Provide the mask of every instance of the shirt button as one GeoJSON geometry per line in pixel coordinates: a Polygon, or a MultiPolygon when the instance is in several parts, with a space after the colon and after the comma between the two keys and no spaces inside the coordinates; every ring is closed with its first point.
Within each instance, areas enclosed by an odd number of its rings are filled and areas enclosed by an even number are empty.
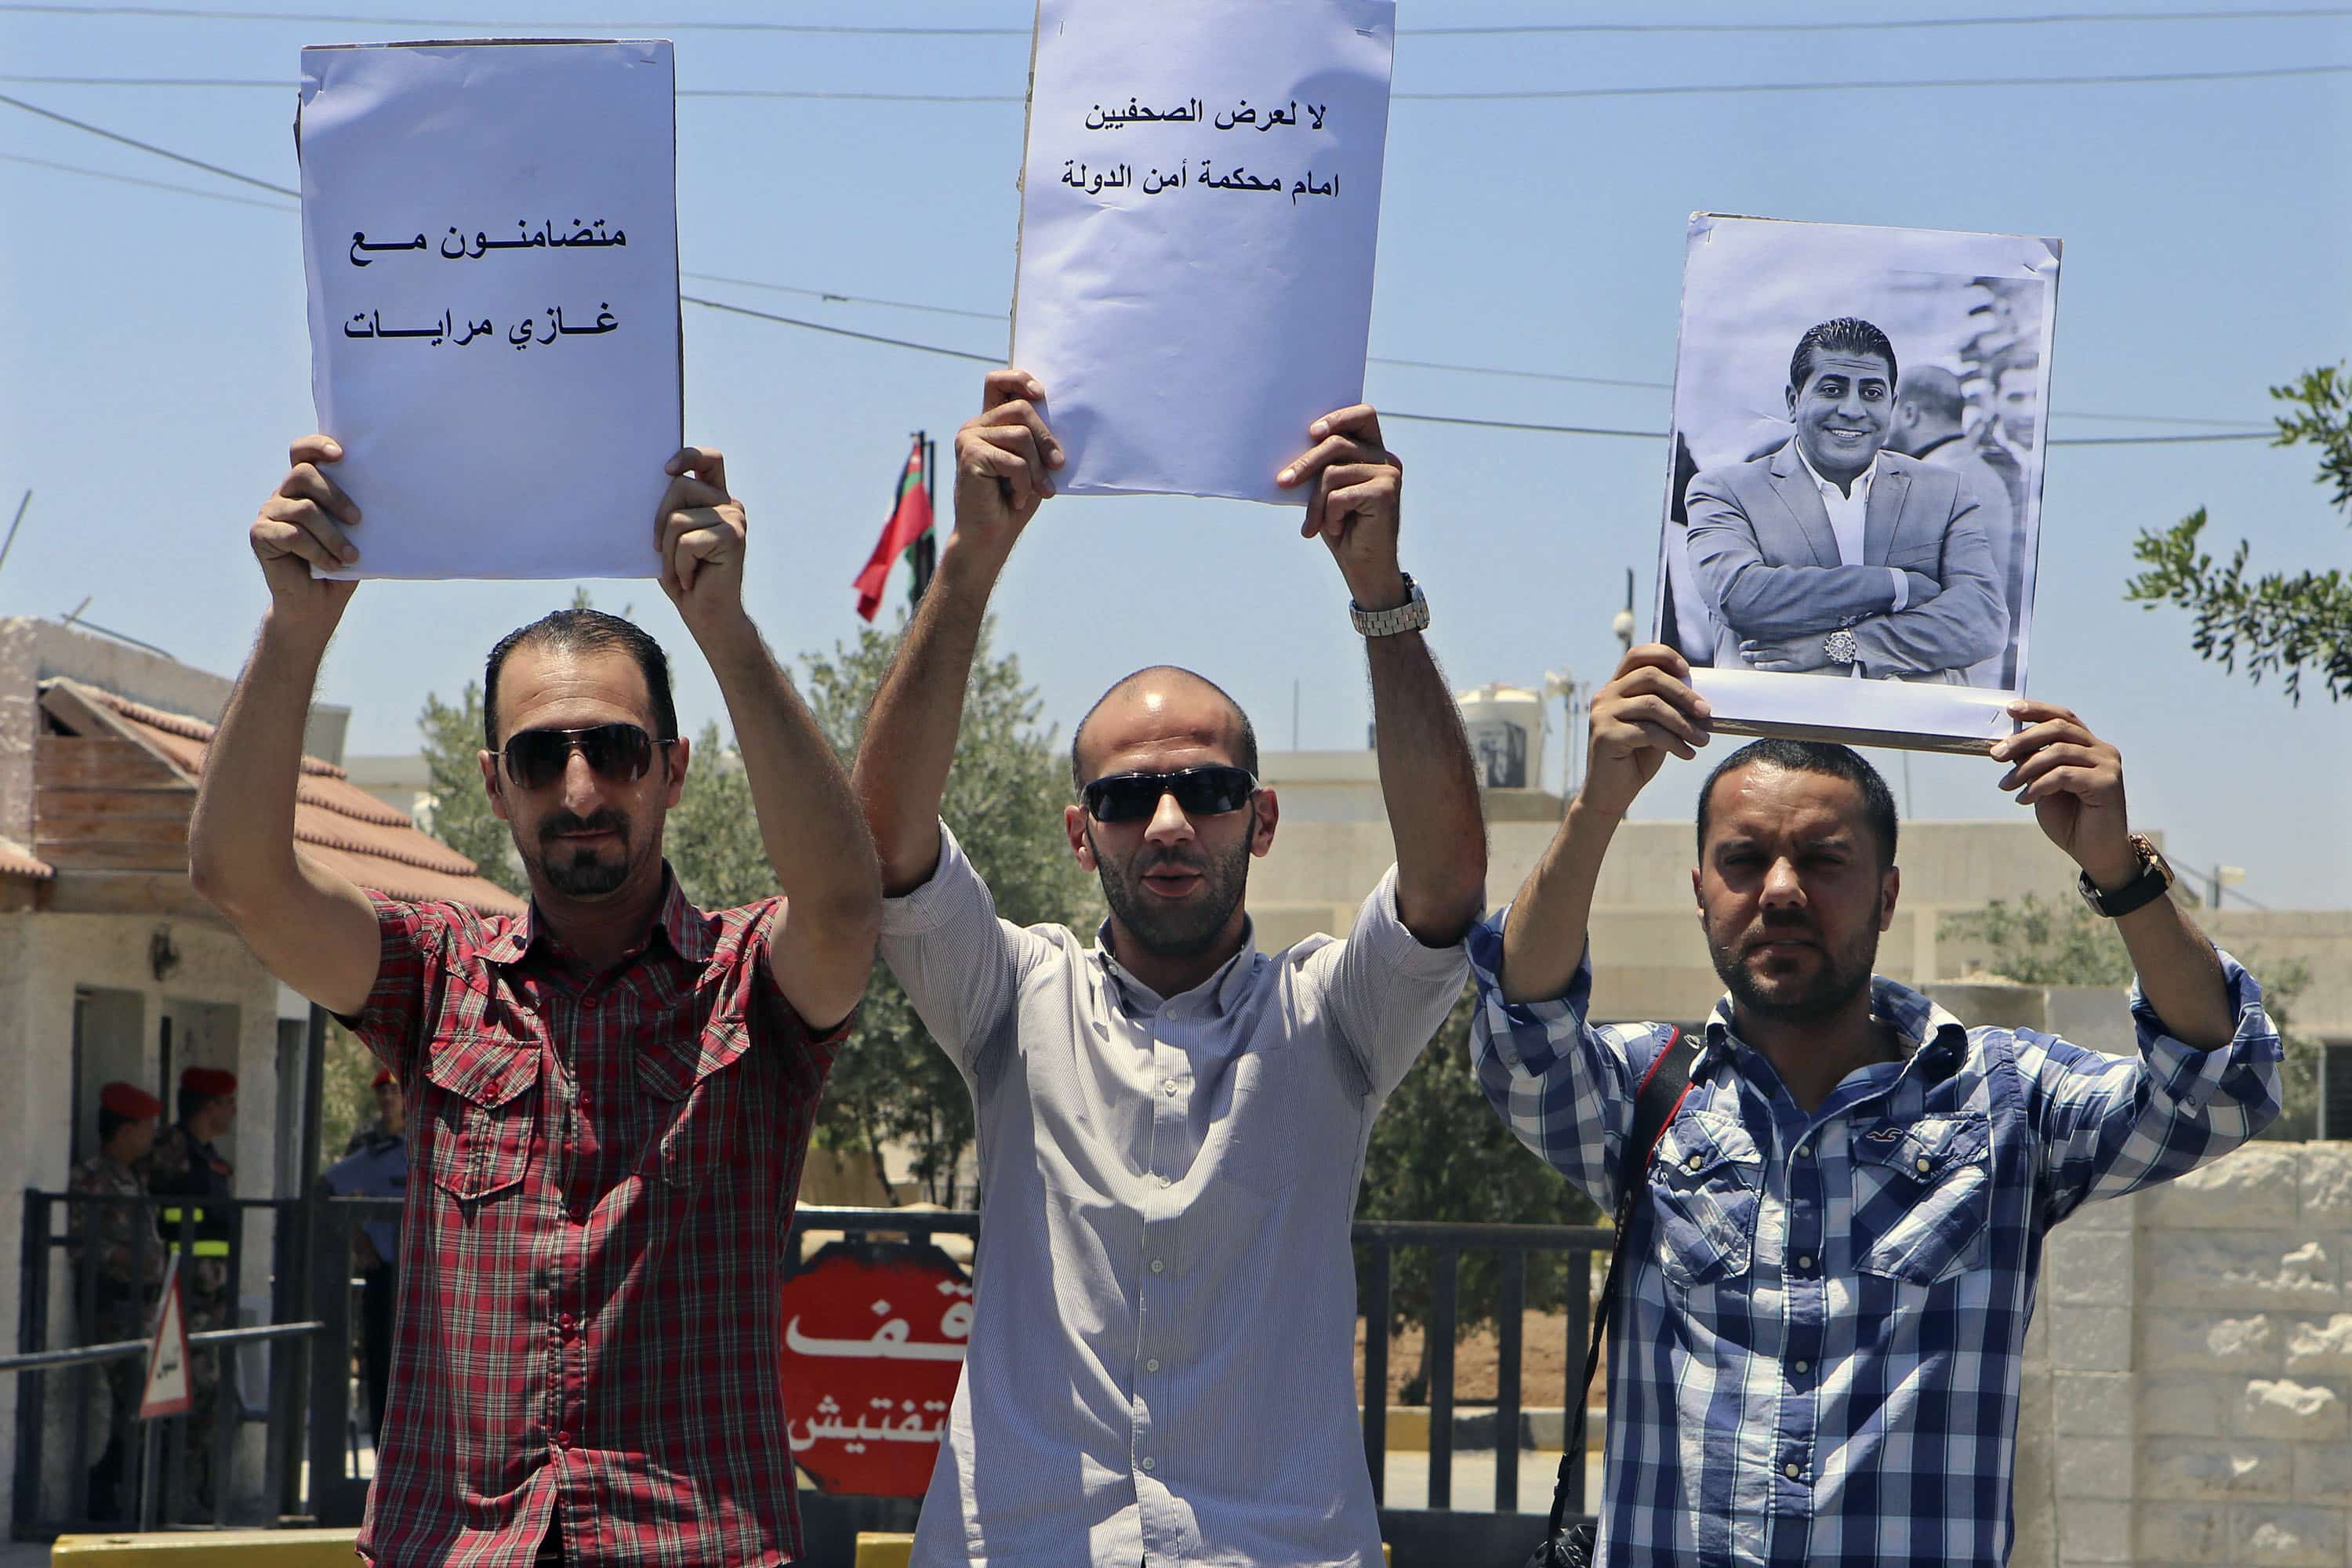
{"type": "Polygon", "coordinates": [[[572,1314],[567,1311],[558,1314],[557,1324],[560,1331],[568,1334],[574,1329],[575,1321],[572,1314]]]}
{"type": "Polygon", "coordinates": [[[1161,1087],[1164,1094],[1172,1097],[1178,1093],[1179,1086],[1174,1079],[1164,1079],[1161,1087]]]}
{"type": "Polygon", "coordinates": [[[1686,1162],[1686,1167],[1689,1171],[1696,1172],[1699,1170],[1704,1163],[1703,1156],[1694,1152],[1686,1162]]]}
{"type": "Polygon", "coordinates": [[[1801,1478],[1802,1471],[1801,1466],[1798,1463],[1791,1460],[1784,1466],[1783,1472],[1786,1477],[1791,1479],[1801,1478]]]}
{"type": "Polygon", "coordinates": [[[1157,1185],[1161,1188],[1169,1188],[1172,1184],[1172,1179],[1165,1174],[1160,1174],[1156,1177],[1157,1185]]]}
{"type": "Polygon", "coordinates": [[[1146,1363],[1148,1372],[1156,1373],[1160,1369],[1160,1361],[1157,1358],[1149,1358],[1146,1363]]]}
{"type": "Polygon", "coordinates": [[[1920,1157],[1915,1163],[1916,1171],[1923,1174],[1927,1173],[1931,1169],[1931,1163],[1927,1157],[1920,1157]]]}
{"type": "Polygon", "coordinates": [[[1140,1460],[1140,1468],[1148,1473],[1153,1471],[1156,1468],[1156,1462],[1153,1458],[1147,1456],[1140,1460]]]}
{"type": "Polygon", "coordinates": [[[1165,1263],[1163,1258],[1153,1258],[1150,1263],[1150,1271],[1156,1275],[1165,1273],[1165,1263]]]}
{"type": "Polygon", "coordinates": [[[1811,1364],[1809,1360],[1800,1359],[1793,1363],[1793,1370],[1801,1374],[1809,1373],[1811,1364]]]}
{"type": "Polygon", "coordinates": [[[1811,1255],[1800,1255],[1797,1260],[1798,1267],[1801,1269],[1810,1269],[1813,1267],[1814,1259],[1811,1255]]]}
{"type": "Polygon", "coordinates": [[[1808,1142],[1800,1144],[1795,1152],[1801,1157],[1810,1157],[1811,1151],[1811,1144],[1808,1142]]]}
{"type": "Polygon", "coordinates": [[[568,1429],[556,1432],[554,1438],[555,1445],[560,1448],[568,1450],[572,1447],[573,1440],[572,1436],[568,1429]]]}

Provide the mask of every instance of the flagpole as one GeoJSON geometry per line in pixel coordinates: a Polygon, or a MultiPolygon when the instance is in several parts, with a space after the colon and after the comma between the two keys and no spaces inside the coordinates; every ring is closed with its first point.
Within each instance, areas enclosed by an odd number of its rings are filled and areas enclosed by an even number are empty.
{"type": "MultiPolygon", "coordinates": [[[[934,527],[913,543],[908,552],[913,576],[910,585],[910,608],[919,605],[934,573],[937,559],[936,523],[934,527]]],[[[936,494],[934,478],[935,445],[923,431],[913,432],[913,439],[923,452],[923,484],[935,518],[936,494]]]]}

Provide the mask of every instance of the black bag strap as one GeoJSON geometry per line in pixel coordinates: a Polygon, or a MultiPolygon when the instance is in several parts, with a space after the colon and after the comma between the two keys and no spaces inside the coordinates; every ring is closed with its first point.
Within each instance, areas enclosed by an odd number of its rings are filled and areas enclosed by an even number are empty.
{"type": "Polygon", "coordinates": [[[1585,1455],[1586,1415],[1591,1388],[1599,1366],[1602,1341],[1617,1296],[1620,1268],[1639,1197],[1647,1188],[1647,1170],[1657,1143],[1690,1089],[1690,1072],[1697,1052],[1681,1028],[1674,1026],[1664,1047],[1647,1069],[1638,1088],[1633,1130],[1624,1148],[1628,1157],[1622,1176],[1611,1257],[1594,1314],[1582,1381],[1582,1392],[1566,1423],[1568,1440],[1557,1479],[1547,1539],[1559,1532],[1570,1496],[1571,1467],[1582,1467],[1585,1455]]]}

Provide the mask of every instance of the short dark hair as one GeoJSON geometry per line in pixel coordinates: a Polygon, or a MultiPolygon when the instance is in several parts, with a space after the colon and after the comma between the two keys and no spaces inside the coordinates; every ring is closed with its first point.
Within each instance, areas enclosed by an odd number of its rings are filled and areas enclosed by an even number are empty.
{"type": "Polygon", "coordinates": [[[590,608],[573,607],[555,611],[503,637],[488,654],[483,685],[483,717],[487,750],[500,750],[496,703],[501,667],[509,654],[520,647],[542,645],[577,653],[621,650],[632,657],[642,672],[652,701],[656,741],[676,740],[677,725],[667,656],[657,642],[641,628],[624,618],[590,608]]]}
{"type": "Polygon", "coordinates": [[[1872,355],[1884,358],[1887,365],[1890,386],[1899,382],[1899,367],[1891,339],[1874,324],[1858,318],[1838,318],[1814,325],[1801,337],[1790,363],[1790,389],[1801,393],[1811,377],[1818,356],[1823,352],[1851,355],[1872,355]]]}
{"type": "Polygon", "coordinates": [[[96,1125],[99,1142],[102,1146],[110,1142],[122,1127],[138,1119],[131,1118],[102,1105],[97,1109],[96,1125]]]}
{"type": "Polygon", "coordinates": [[[1958,422],[1963,419],[1966,410],[1965,398],[1958,377],[1947,369],[1933,364],[1916,368],[1899,384],[1898,401],[1915,404],[1938,419],[1958,422]]]}
{"type": "Polygon", "coordinates": [[[1238,730],[1235,763],[1255,777],[1258,773],[1259,755],[1253,724],[1236,700],[1214,682],[1194,671],[1172,665],[1146,667],[1120,679],[1102,693],[1073,731],[1070,752],[1070,761],[1074,789],[1082,791],[1087,782],[1081,760],[1080,747],[1085,730],[1100,708],[1118,692],[1145,677],[1173,674],[1195,681],[1215,694],[1230,709],[1238,730]]]}
{"type": "Polygon", "coordinates": [[[1696,819],[1697,850],[1702,862],[1714,789],[1723,775],[1748,765],[1762,765],[1787,771],[1822,773],[1842,778],[1854,784],[1863,797],[1864,820],[1883,849],[1882,865],[1895,864],[1897,841],[1897,816],[1892,794],[1879,772],[1850,746],[1830,742],[1773,738],[1751,742],[1728,756],[1709,773],[1698,798],[1696,819]]]}

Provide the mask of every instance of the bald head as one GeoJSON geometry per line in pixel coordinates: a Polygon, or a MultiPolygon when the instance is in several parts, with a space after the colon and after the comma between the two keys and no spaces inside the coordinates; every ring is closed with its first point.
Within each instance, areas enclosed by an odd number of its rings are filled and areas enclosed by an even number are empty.
{"type": "Polygon", "coordinates": [[[1206,678],[1179,667],[1163,665],[1135,671],[1111,686],[1089,710],[1072,736],[1071,761],[1074,787],[1082,790],[1087,782],[1108,772],[1100,759],[1142,747],[1202,747],[1221,750],[1223,759],[1255,776],[1258,767],[1257,743],[1250,721],[1229,694],[1206,678]]]}

